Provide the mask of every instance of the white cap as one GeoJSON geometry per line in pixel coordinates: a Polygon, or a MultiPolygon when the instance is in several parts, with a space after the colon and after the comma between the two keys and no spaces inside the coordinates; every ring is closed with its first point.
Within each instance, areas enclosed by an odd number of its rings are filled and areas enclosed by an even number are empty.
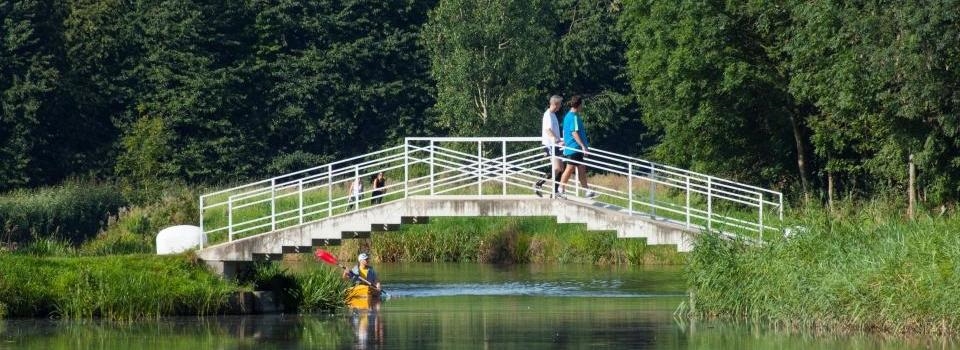
{"type": "Polygon", "coordinates": [[[367,260],[369,256],[365,253],[360,253],[358,257],[358,261],[363,260],[367,260]]]}

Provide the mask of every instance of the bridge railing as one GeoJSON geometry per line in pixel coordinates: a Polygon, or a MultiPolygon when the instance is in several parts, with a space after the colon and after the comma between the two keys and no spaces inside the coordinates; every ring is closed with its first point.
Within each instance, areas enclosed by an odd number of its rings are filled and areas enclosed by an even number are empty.
{"type": "MultiPolygon", "coordinates": [[[[546,179],[543,194],[549,196],[552,191],[552,180],[544,177],[552,158],[562,156],[546,154],[537,137],[488,138],[407,138],[402,145],[236,187],[202,195],[200,201],[201,228],[211,242],[229,240],[303,224],[343,214],[362,207],[375,206],[411,196],[469,195],[474,196],[531,195],[536,181],[546,179]],[[361,201],[353,201],[349,192],[350,184],[359,179],[362,184],[361,201]],[[387,181],[381,193],[372,187],[371,179],[382,171],[387,181]]],[[[600,195],[592,200],[597,204],[625,211],[631,215],[648,215],[656,219],[671,220],[689,228],[754,233],[761,239],[765,231],[778,230],[782,215],[782,194],[777,192],[597,149],[590,149],[583,163],[588,167],[590,188],[600,195]]],[[[586,189],[571,175],[569,195],[578,197],[586,189]]]]}

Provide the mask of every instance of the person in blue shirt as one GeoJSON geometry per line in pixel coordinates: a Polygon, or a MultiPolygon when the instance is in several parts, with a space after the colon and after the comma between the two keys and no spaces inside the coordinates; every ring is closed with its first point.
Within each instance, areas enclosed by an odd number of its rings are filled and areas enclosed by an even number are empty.
{"type": "Polygon", "coordinates": [[[586,189],[585,196],[589,198],[597,197],[597,193],[589,189],[586,172],[586,166],[584,162],[584,157],[588,153],[589,143],[581,115],[582,109],[582,98],[579,96],[573,96],[568,103],[570,109],[564,117],[563,126],[563,141],[564,149],[563,149],[565,168],[561,178],[561,182],[560,191],[558,195],[559,198],[566,198],[566,185],[574,170],[577,170],[579,183],[586,189]]]}

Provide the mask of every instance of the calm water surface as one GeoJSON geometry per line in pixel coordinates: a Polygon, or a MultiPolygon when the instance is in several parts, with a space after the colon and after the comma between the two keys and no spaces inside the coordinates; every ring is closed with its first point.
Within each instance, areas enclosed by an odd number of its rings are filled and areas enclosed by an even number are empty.
{"type": "Polygon", "coordinates": [[[334,348],[355,349],[601,349],[897,349],[952,348],[958,345],[955,341],[939,339],[902,339],[865,335],[818,335],[790,333],[754,326],[715,322],[692,322],[675,318],[672,313],[683,300],[684,281],[679,268],[667,267],[524,266],[499,267],[474,264],[405,264],[377,266],[392,297],[378,312],[325,315],[280,315],[167,318],[124,325],[92,321],[22,320],[0,320],[0,349],[211,349],[334,348]]]}

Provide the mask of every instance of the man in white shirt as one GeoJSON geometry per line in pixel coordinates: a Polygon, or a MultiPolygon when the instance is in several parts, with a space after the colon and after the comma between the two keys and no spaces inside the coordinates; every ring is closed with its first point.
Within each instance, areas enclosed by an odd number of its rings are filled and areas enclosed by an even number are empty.
{"type": "Polygon", "coordinates": [[[535,195],[541,196],[542,185],[548,180],[552,180],[554,187],[553,194],[557,194],[559,182],[562,172],[562,153],[563,139],[559,127],[559,123],[556,114],[560,109],[563,99],[560,95],[552,95],[549,100],[549,106],[543,114],[541,126],[542,138],[541,142],[544,146],[544,150],[547,156],[551,158],[551,169],[545,173],[545,179],[538,180],[535,186],[535,195]]]}

